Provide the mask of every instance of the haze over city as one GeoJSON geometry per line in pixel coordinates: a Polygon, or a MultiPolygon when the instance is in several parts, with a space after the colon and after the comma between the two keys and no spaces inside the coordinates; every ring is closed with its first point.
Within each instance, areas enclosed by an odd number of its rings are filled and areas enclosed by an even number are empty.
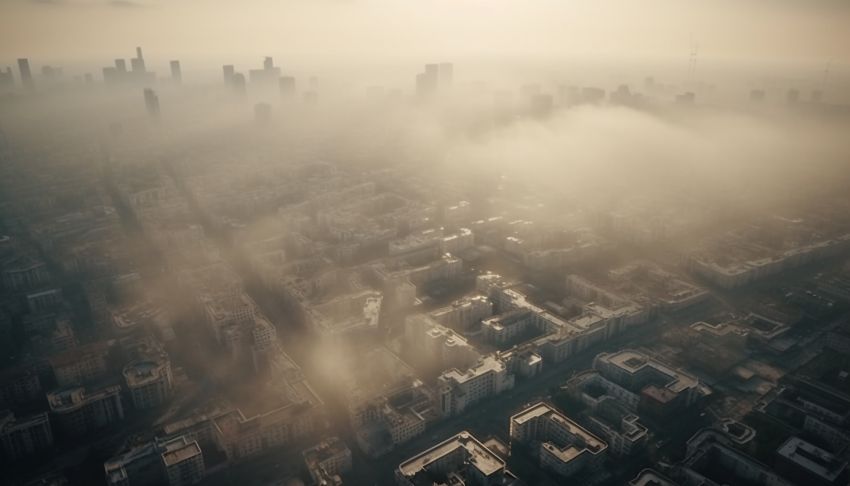
{"type": "Polygon", "coordinates": [[[585,485],[738,486],[849,485],[850,441],[850,4],[844,1],[502,0],[7,0],[0,10],[0,485],[585,485]]]}

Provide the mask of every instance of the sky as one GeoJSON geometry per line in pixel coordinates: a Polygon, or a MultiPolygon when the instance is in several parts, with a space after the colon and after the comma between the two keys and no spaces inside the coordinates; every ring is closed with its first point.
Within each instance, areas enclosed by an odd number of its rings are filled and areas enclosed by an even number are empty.
{"type": "Polygon", "coordinates": [[[223,59],[258,59],[267,54],[320,63],[393,62],[430,58],[460,60],[476,58],[550,61],[554,59],[658,60],[687,58],[692,43],[699,45],[699,59],[708,63],[720,60],[743,63],[808,63],[841,66],[850,62],[850,0],[341,0],[1,0],[0,5],[0,63],[9,63],[22,56],[57,63],[108,61],[117,57],[130,57],[135,46],[142,45],[150,56],[208,61],[219,65],[223,59]]]}

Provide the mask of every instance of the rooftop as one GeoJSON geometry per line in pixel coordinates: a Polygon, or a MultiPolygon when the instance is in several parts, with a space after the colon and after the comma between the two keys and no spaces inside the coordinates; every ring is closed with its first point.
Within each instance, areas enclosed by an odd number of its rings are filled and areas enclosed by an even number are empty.
{"type": "Polygon", "coordinates": [[[168,467],[175,465],[200,455],[202,454],[201,448],[196,441],[186,443],[185,439],[178,442],[170,442],[165,444],[166,451],[162,455],[163,463],[168,467]]]}
{"type": "Polygon", "coordinates": [[[669,379],[664,388],[676,393],[698,386],[699,380],[695,377],[681,370],[675,369],[652,358],[639,351],[626,349],[610,354],[603,354],[598,358],[608,362],[621,369],[631,374],[636,374],[646,369],[652,369],[669,379]]]}
{"type": "Polygon", "coordinates": [[[551,420],[564,429],[572,436],[579,438],[580,442],[563,447],[558,447],[550,443],[543,444],[555,452],[565,461],[570,460],[585,451],[595,455],[607,449],[607,444],[585,429],[547,404],[540,402],[511,417],[511,424],[522,425],[532,420],[545,418],[551,420]]]}
{"type": "Polygon", "coordinates": [[[788,438],[777,450],[777,454],[787,460],[792,462],[830,483],[834,483],[847,467],[847,461],[843,461],[831,453],[816,446],[796,436],[788,438]]]}
{"type": "Polygon", "coordinates": [[[400,474],[408,478],[413,478],[420,474],[428,474],[428,468],[440,459],[450,454],[457,453],[463,454],[466,462],[484,477],[490,477],[504,469],[505,464],[497,455],[488,449],[469,432],[464,431],[401,463],[399,467],[400,474]]]}

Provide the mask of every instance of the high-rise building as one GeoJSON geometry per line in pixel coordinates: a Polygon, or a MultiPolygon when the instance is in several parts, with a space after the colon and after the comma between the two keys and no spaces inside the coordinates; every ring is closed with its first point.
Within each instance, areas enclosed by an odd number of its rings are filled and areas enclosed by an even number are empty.
{"type": "Polygon", "coordinates": [[[267,86],[273,86],[279,81],[277,81],[280,77],[281,71],[279,67],[275,67],[273,61],[273,57],[264,57],[263,69],[253,69],[249,70],[249,80],[253,85],[254,83],[267,86]]]}
{"type": "Polygon", "coordinates": [[[240,73],[234,73],[232,77],[231,85],[233,89],[237,94],[242,95],[246,95],[246,82],[244,74],[240,73]]]}
{"type": "Polygon", "coordinates": [[[29,60],[26,58],[21,58],[17,60],[20,74],[21,81],[24,87],[28,89],[32,89],[34,87],[34,83],[30,67],[29,60]]]}
{"type": "Polygon", "coordinates": [[[130,59],[130,69],[128,72],[126,59],[118,58],[114,59],[114,66],[103,67],[104,83],[109,84],[138,83],[151,84],[155,79],[155,73],[146,70],[141,48],[136,47],[136,57],[130,59]]]}
{"type": "Polygon", "coordinates": [[[173,384],[173,380],[169,357],[163,352],[158,356],[151,356],[151,359],[133,361],[124,368],[123,374],[135,408],[139,410],[155,407],[166,402],[171,395],[173,384]]]}
{"type": "Polygon", "coordinates": [[[182,82],[182,74],[180,62],[179,60],[171,60],[170,65],[171,75],[172,81],[178,84],[182,82]]]}
{"type": "Polygon", "coordinates": [[[123,407],[121,401],[121,386],[114,385],[90,391],[83,387],[72,387],[56,390],[47,394],[47,400],[50,408],[50,412],[60,430],[69,436],[82,435],[94,430],[105,427],[124,418],[123,407]]]}
{"type": "Polygon", "coordinates": [[[0,448],[7,459],[11,460],[35,453],[47,448],[53,444],[53,436],[47,412],[43,412],[26,418],[16,418],[12,412],[7,410],[0,412],[0,448]]]}
{"type": "Polygon", "coordinates": [[[232,86],[233,82],[233,78],[235,73],[234,65],[223,65],[223,81],[226,86],[232,86]]]}
{"type": "Polygon", "coordinates": [[[426,64],[424,72],[416,75],[416,92],[419,97],[428,97],[433,95],[440,88],[447,87],[451,84],[453,75],[453,65],[450,63],[433,64],[426,64]]]}
{"type": "Polygon", "coordinates": [[[146,109],[149,116],[153,118],[158,118],[160,114],[160,110],[159,101],[158,97],[154,90],[150,88],[144,88],[144,100],[146,109]]]}
{"type": "Polygon", "coordinates": [[[7,67],[4,71],[0,71],[0,87],[12,87],[14,84],[14,77],[11,68],[7,67]]]}
{"type": "Polygon", "coordinates": [[[110,486],[127,486],[147,484],[166,484],[170,486],[180,486],[194,484],[200,481],[205,473],[202,450],[196,441],[184,436],[167,439],[156,438],[152,441],[132,448],[107,460],[104,464],[106,484],[110,486]]]}
{"type": "Polygon", "coordinates": [[[136,54],[137,54],[136,58],[131,59],[131,65],[133,73],[143,73],[146,71],[144,59],[142,53],[141,47],[136,47],[136,54]]]}

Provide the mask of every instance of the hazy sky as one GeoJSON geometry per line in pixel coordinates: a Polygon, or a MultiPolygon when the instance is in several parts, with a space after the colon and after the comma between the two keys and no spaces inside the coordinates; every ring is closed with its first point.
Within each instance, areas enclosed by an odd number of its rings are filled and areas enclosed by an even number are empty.
{"type": "Polygon", "coordinates": [[[236,57],[258,59],[265,54],[326,62],[385,61],[482,57],[514,59],[603,58],[663,59],[686,58],[692,38],[699,42],[701,59],[745,60],[847,64],[850,60],[850,0],[360,0],[1,0],[0,5],[0,62],[8,63],[24,55],[47,62],[108,61],[116,57],[129,57],[135,45],[143,45],[150,58],[204,59],[215,63],[236,57]]]}

